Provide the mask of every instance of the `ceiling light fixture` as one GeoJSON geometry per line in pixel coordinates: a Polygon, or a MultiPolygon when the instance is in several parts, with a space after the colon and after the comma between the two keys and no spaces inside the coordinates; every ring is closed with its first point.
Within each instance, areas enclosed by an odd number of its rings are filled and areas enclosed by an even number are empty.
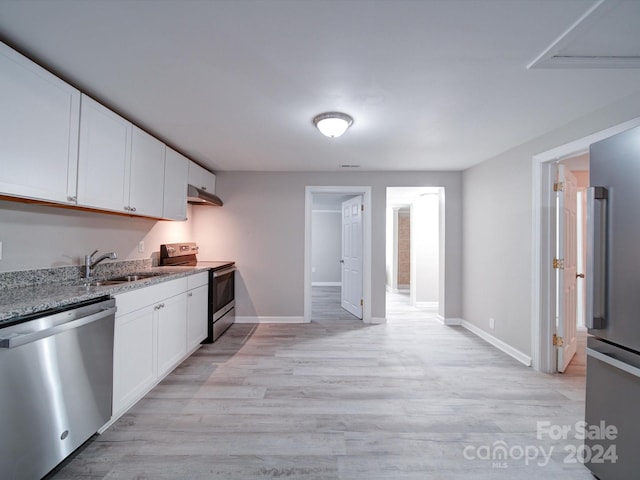
{"type": "Polygon", "coordinates": [[[338,137],[345,133],[348,128],[353,124],[353,118],[345,113],[337,112],[328,112],[317,115],[313,120],[314,124],[323,135],[332,138],[338,137]]]}

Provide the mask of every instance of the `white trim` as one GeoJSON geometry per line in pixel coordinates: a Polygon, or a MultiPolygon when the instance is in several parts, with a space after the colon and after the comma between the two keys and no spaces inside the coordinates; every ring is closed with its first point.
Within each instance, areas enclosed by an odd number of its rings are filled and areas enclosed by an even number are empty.
{"type": "Polygon", "coordinates": [[[235,316],[235,323],[246,324],[272,323],[275,324],[294,324],[309,323],[309,321],[306,321],[304,317],[300,316],[235,316]]]}
{"type": "Polygon", "coordinates": [[[304,318],[306,322],[310,322],[312,313],[312,293],[311,268],[312,262],[311,235],[312,199],[314,193],[329,193],[362,195],[364,207],[362,223],[363,233],[363,315],[363,323],[372,323],[371,302],[372,297],[371,293],[372,273],[371,269],[372,259],[372,201],[371,186],[305,186],[305,220],[304,243],[304,318]]]}
{"type": "Polygon", "coordinates": [[[394,293],[397,294],[401,293],[405,293],[405,294],[410,292],[409,288],[394,288],[390,287],[392,286],[386,285],[386,291],[390,293],[394,293]]]}
{"type": "Polygon", "coordinates": [[[532,161],[532,206],[533,210],[532,221],[532,316],[531,328],[532,346],[532,365],[534,369],[549,373],[556,371],[555,350],[550,342],[542,340],[551,338],[555,331],[554,316],[548,314],[552,307],[553,300],[550,291],[553,285],[548,265],[551,257],[551,241],[550,236],[552,224],[547,204],[553,181],[550,172],[550,163],[582,153],[587,152],[591,144],[640,125],[640,116],[633,119],[533,156],[532,161]]]}
{"type": "Polygon", "coordinates": [[[415,305],[416,308],[421,308],[419,309],[434,311],[438,311],[439,303],[440,302],[416,302],[415,305]]]}
{"type": "Polygon", "coordinates": [[[531,357],[512,347],[506,343],[483,330],[471,323],[464,320],[462,320],[461,325],[468,330],[497,348],[520,362],[526,366],[531,366],[532,361],[531,357]]]}
{"type": "Polygon", "coordinates": [[[385,324],[387,321],[388,320],[384,317],[371,317],[370,321],[366,321],[363,323],[372,324],[385,324]]]}
{"type": "Polygon", "coordinates": [[[459,318],[446,318],[439,314],[437,315],[436,315],[435,319],[443,325],[448,326],[457,326],[461,325],[464,321],[463,319],[459,318]]]}
{"type": "Polygon", "coordinates": [[[312,282],[312,286],[320,286],[318,287],[327,286],[334,286],[341,287],[342,285],[343,284],[339,281],[337,282],[312,282]]]}

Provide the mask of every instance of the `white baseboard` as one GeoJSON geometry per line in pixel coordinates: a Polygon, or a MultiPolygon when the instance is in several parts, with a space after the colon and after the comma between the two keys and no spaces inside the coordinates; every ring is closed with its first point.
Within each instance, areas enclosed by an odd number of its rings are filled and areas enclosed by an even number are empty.
{"type": "Polygon", "coordinates": [[[340,282],[312,282],[312,286],[342,286],[342,283],[340,282]]]}
{"type": "Polygon", "coordinates": [[[532,361],[531,357],[516,349],[473,324],[462,319],[461,325],[468,330],[497,348],[520,362],[526,366],[530,367],[532,365],[532,361]]]}
{"type": "Polygon", "coordinates": [[[289,324],[308,323],[303,316],[235,316],[235,323],[252,324],[266,323],[289,324]]]}
{"type": "Polygon", "coordinates": [[[462,325],[463,319],[457,318],[446,318],[440,315],[437,315],[436,318],[437,321],[444,325],[451,326],[457,326],[462,325]]]}
{"type": "Polygon", "coordinates": [[[386,291],[390,293],[397,293],[395,294],[402,293],[407,293],[410,291],[409,286],[400,288],[392,288],[391,286],[387,285],[386,286],[386,291]]]}
{"type": "Polygon", "coordinates": [[[439,302],[415,302],[415,307],[418,308],[430,311],[437,311],[439,306],[439,302]]]}
{"type": "Polygon", "coordinates": [[[385,317],[371,317],[370,321],[364,320],[363,319],[364,323],[371,324],[385,324],[387,321],[385,317]]]}

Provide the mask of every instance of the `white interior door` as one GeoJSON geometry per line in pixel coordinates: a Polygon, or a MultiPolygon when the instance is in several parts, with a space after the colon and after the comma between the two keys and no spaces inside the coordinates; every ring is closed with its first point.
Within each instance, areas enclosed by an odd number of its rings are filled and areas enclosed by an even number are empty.
{"type": "Polygon", "coordinates": [[[558,188],[556,193],[557,197],[557,229],[556,258],[561,260],[556,271],[557,286],[556,315],[556,335],[558,339],[556,347],[557,353],[557,368],[558,372],[564,372],[576,352],[577,346],[576,332],[577,316],[577,217],[577,181],[574,175],[559,163],[557,181],[563,188],[558,188]]]}
{"type": "Polygon", "coordinates": [[[343,308],[362,320],[363,302],[362,292],[363,280],[363,248],[362,221],[363,197],[360,195],[342,203],[342,273],[341,277],[342,281],[341,302],[343,308]]]}

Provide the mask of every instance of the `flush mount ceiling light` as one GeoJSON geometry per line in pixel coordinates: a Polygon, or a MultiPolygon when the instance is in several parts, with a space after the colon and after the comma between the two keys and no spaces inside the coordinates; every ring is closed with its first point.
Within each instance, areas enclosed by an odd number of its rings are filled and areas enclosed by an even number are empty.
{"type": "Polygon", "coordinates": [[[313,122],[320,132],[324,135],[331,138],[338,137],[345,133],[348,128],[353,124],[353,118],[345,113],[337,112],[325,112],[314,117],[313,122]]]}

